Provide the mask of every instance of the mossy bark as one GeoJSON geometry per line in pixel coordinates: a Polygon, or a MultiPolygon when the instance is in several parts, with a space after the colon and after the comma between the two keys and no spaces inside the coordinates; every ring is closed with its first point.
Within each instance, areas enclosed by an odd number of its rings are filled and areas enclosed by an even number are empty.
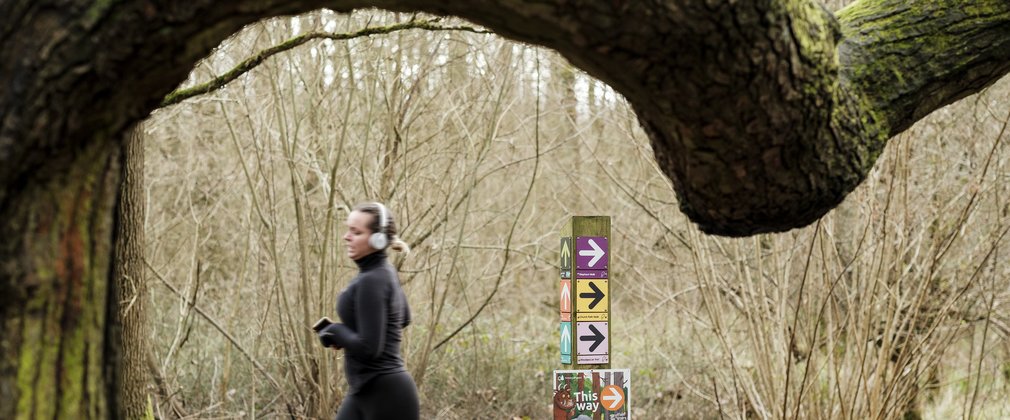
{"type": "Polygon", "coordinates": [[[0,110],[0,292],[3,313],[0,350],[0,417],[53,417],[63,410],[79,409],[78,417],[110,417],[114,392],[102,390],[120,345],[105,335],[111,236],[113,185],[119,174],[114,168],[123,132],[160,104],[163,99],[214,46],[246,24],[267,17],[328,7],[341,12],[365,7],[459,15],[507,37],[556,49],[574,64],[620,91],[635,109],[651,140],[659,165],[674,184],[682,210],[706,232],[733,236],[784,230],[809,224],[838,204],[868,173],[888,139],[936,108],[985,87],[1010,70],[1010,3],[1005,0],[860,0],[834,16],[814,0],[703,1],[699,0],[278,0],[213,1],[81,0],[13,0],[0,3],[0,110]]]}
{"type": "Polygon", "coordinates": [[[976,92],[992,83],[1010,71],[1010,2],[1003,0],[970,1],[952,0],[908,1],[902,0],[858,1],[838,13],[844,37],[838,48],[841,65],[840,80],[858,90],[869,108],[874,110],[888,137],[896,135],[936,109],[976,92]]]}
{"type": "Polygon", "coordinates": [[[109,295],[109,274],[112,255],[112,216],[119,175],[117,150],[114,144],[95,141],[72,156],[55,158],[39,170],[50,173],[27,188],[14,192],[15,200],[6,207],[0,223],[2,262],[0,266],[0,329],[0,418],[11,419],[36,418],[110,418],[109,379],[116,375],[115,364],[108,361],[118,352],[108,338],[107,309],[116,302],[109,295]]]}

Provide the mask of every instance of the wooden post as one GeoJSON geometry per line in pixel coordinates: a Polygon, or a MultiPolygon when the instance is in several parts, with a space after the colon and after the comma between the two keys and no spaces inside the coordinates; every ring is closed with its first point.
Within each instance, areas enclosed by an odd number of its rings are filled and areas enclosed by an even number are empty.
{"type": "Polygon", "coordinates": [[[569,368],[586,369],[609,369],[611,364],[611,332],[613,328],[610,313],[610,286],[612,279],[610,275],[610,216],[572,216],[561,229],[560,258],[560,325],[561,363],[569,368]]]}

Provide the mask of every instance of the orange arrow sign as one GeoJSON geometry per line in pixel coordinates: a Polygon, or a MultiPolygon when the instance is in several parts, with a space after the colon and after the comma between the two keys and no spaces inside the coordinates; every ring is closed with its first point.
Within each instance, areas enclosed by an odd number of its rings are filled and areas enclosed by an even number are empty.
{"type": "Polygon", "coordinates": [[[623,389],[615,385],[608,385],[602,390],[601,394],[602,406],[608,411],[616,411],[622,408],[624,404],[625,398],[623,389]]]}
{"type": "Polygon", "coordinates": [[[561,312],[571,312],[570,301],[571,303],[570,281],[561,280],[561,295],[560,300],[561,312]]]}

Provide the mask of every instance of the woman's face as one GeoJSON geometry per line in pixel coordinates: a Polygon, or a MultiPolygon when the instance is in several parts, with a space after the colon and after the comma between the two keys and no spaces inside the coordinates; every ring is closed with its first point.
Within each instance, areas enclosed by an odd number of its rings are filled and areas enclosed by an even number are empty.
{"type": "Polygon", "coordinates": [[[376,251],[368,244],[368,240],[372,232],[369,227],[373,220],[373,215],[359,211],[353,211],[348,215],[347,222],[347,231],[343,237],[346,243],[348,257],[353,260],[357,260],[370,254],[376,251]]]}

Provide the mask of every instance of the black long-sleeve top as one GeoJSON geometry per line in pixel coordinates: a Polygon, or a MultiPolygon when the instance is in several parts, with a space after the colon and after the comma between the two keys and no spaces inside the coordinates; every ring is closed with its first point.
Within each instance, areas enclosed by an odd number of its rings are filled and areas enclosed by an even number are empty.
{"type": "Polygon", "coordinates": [[[400,353],[402,331],[411,321],[410,310],[396,272],[389,262],[384,251],[378,251],[355,261],[359,268],[359,273],[339,296],[337,302],[337,313],[342,323],[332,324],[324,329],[320,335],[324,345],[341,347],[345,350],[344,367],[351,394],[357,393],[365,383],[376,376],[406,371],[400,353]]]}

